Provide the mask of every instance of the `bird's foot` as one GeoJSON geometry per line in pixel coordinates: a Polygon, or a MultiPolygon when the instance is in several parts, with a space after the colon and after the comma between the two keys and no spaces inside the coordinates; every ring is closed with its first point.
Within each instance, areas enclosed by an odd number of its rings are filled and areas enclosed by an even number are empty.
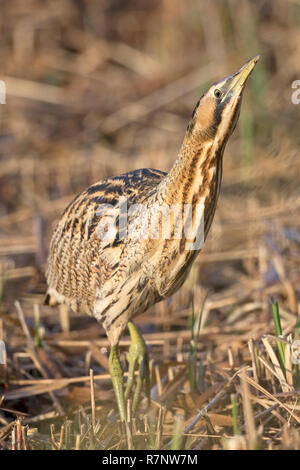
{"type": "Polygon", "coordinates": [[[127,384],[125,392],[125,402],[128,399],[132,390],[134,382],[136,364],[138,364],[138,372],[135,390],[133,395],[132,410],[134,414],[137,407],[143,386],[148,400],[148,407],[150,404],[150,383],[149,360],[147,347],[143,338],[137,329],[133,322],[129,322],[128,327],[131,339],[131,343],[128,354],[129,372],[127,384]]]}

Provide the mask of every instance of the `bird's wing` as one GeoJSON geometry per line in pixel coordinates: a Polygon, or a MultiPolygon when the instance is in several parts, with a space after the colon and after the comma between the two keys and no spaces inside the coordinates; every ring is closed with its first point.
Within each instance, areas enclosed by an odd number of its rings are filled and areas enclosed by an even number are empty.
{"type": "Polygon", "coordinates": [[[103,218],[109,215],[118,219],[120,198],[126,198],[128,205],[140,203],[149,196],[166,174],[158,170],[148,169],[140,169],[96,183],[81,193],[68,205],[57,225],[52,238],[46,272],[47,282],[49,287],[48,294],[54,299],[48,303],[65,301],[76,311],[86,312],[92,314],[97,291],[117,268],[124,245],[124,241],[120,237],[118,231],[112,234],[112,239],[108,236],[105,240],[99,236],[99,228],[105,226],[103,218]]]}

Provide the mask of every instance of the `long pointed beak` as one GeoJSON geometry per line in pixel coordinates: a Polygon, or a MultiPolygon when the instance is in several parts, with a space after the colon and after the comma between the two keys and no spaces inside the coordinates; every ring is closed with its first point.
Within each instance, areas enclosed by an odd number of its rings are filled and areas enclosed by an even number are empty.
{"type": "Polygon", "coordinates": [[[247,81],[254,68],[260,57],[260,55],[256,55],[256,56],[249,60],[239,71],[232,75],[229,79],[228,89],[222,98],[223,102],[229,94],[232,96],[239,96],[242,92],[247,81]]]}

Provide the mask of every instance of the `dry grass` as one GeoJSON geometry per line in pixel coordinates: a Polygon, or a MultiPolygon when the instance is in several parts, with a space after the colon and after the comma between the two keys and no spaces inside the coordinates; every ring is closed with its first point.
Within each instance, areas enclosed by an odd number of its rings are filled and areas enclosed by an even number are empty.
{"type": "MultiPolygon", "coordinates": [[[[1,41],[2,77],[7,86],[7,105],[1,105],[0,166],[0,275],[1,279],[0,334],[7,347],[7,366],[1,366],[0,445],[2,449],[142,449],[299,449],[300,395],[299,371],[293,361],[293,341],[300,338],[296,323],[299,313],[300,278],[299,161],[299,106],[291,104],[291,81],[299,79],[300,9],[298,1],[242,1],[228,0],[223,2],[170,0],[131,2],[100,2],[93,0],[78,2],[67,0],[41,2],[12,0],[2,6],[1,41]],[[130,415],[126,436],[121,433],[107,365],[107,342],[103,329],[92,319],[42,305],[45,288],[43,273],[49,238],[55,221],[72,196],[99,178],[146,166],[167,170],[175,159],[191,110],[206,83],[235,70],[256,53],[263,54],[246,93],[240,124],[225,153],[222,193],[210,236],[184,287],[171,299],[158,305],[137,320],[149,347],[151,360],[151,409],[146,412],[143,401],[135,416],[130,415]],[[271,297],[278,301],[282,333],[279,341],[272,318],[271,297]]],[[[126,336],[120,343],[125,367],[129,342],[126,336]]]]}

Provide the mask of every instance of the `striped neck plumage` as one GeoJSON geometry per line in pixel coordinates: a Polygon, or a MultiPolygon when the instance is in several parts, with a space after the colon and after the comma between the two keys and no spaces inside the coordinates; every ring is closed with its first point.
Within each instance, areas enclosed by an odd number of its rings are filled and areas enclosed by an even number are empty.
{"type": "Polygon", "coordinates": [[[224,145],[218,145],[215,139],[199,139],[187,130],[184,140],[177,159],[169,172],[159,186],[158,191],[165,203],[170,204],[195,204],[200,202],[205,204],[205,201],[217,196],[220,187],[222,166],[222,157],[224,145]]]}

